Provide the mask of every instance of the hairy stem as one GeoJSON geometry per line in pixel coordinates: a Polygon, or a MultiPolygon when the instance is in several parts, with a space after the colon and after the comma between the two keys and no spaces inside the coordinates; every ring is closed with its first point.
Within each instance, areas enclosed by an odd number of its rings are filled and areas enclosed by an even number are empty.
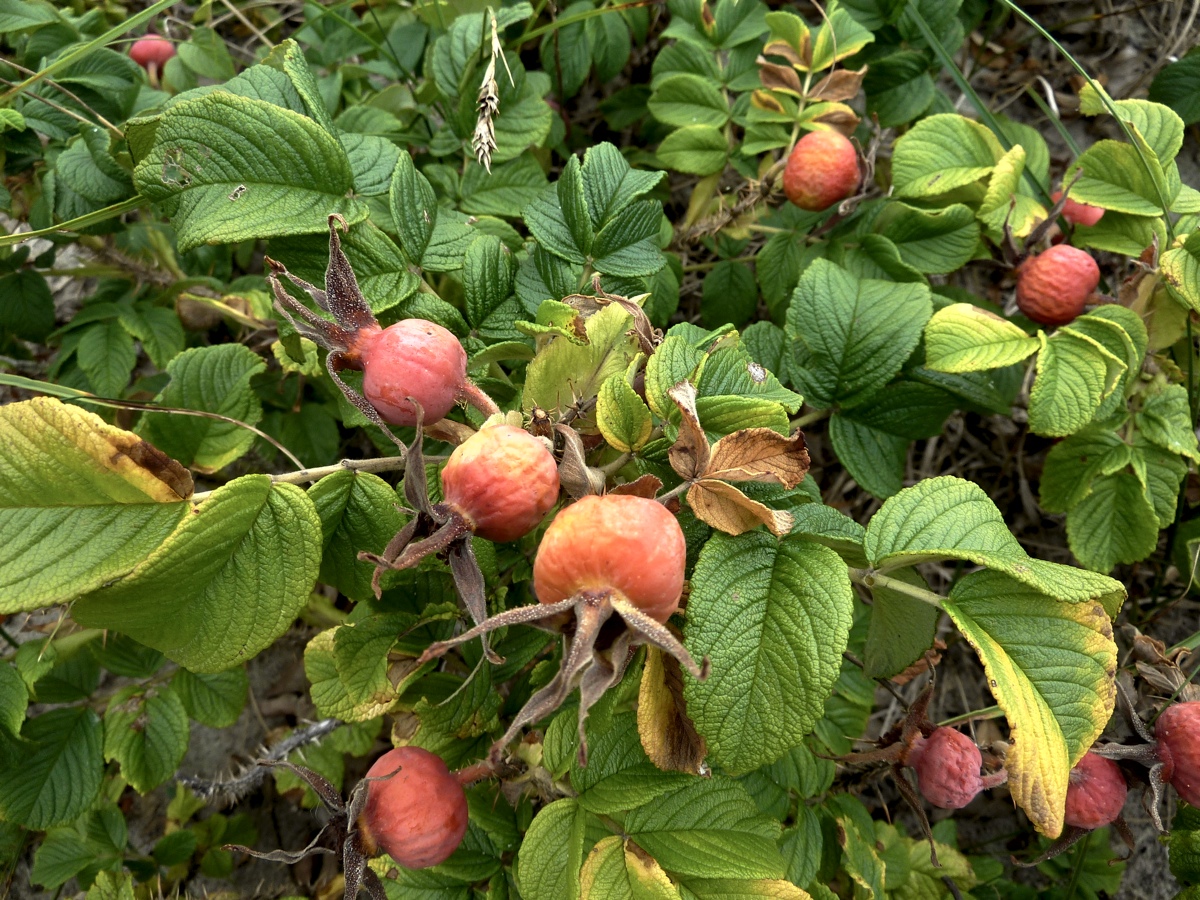
{"type": "Polygon", "coordinates": [[[931,605],[940,608],[944,598],[937,593],[911,585],[899,579],[878,573],[871,569],[847,567],[850,580],[870,589],[879,588],[884,588],[931,605]]]}

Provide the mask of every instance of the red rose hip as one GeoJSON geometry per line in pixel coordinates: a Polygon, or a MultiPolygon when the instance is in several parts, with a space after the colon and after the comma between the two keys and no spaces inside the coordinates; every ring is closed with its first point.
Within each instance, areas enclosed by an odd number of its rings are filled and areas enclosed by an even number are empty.
{"type": "Polygon", "coordinates": [[[1127,783],[1117,763],[1089,751],[1070,772],[1064,815],[1065,825],[1092,830],[1111,824],[1121,813],[1127,794],[1127,783]]]}
{"type": "Polygon", "coordinates": [[[453,408],[466,382],[467,353],[452,332],[424,319],[405,319],[379,331],[360,332],[360,339],[354,348],[361,356],[363,372],[363,394],[388,423],[401,426],[414,426],[417,422],[417,411],[409,397],[421,404],[426,424],[445,417],[453,408]]]}
{"type": "Polygon", "coordinates": [[[584,591],[610,589],[656,621],[665,622],[678,607],[684,580],[686,541],[676,518],[659,502],[635,495],[587,496],[562,510],[550,525],[542,539],[534,565],[534,591],[542,604],[555,604],[584,591]]]}
{"type": "Polygon", "coordinates": [[[1162,711],[1155,724],[1158,758],[1163,764],[1162,778],[1173,786],[1184,801],[1193,806],[1200,807],[1200,701],[1187,701],[1173,704],[1162,711]]]}
{"type": "Polygon", "coordinates": [[[1019,267],[1016,294],[1017,304],[1022,313],[1042,325],[1057,326],[1069,323],[1082,313],[1089,298],[1099,285],[1100,273],[1097,264],[1089,254],[1070,245],[1060,244],[1029,258],[1019,267]]]}
{"type": "Polygon", "coordinates": [[[461,843],[468,825],[468,807],[463,787],[450,772],[441,758],[422,748],[409,746],[389,750],[372,765],[367,775],[381,780],[368,782],[366,807],[360,822],[370,856],[378,848],[405,868],[418,869],[438,865],[447,859],[461,843]]]}
{"type": "Polygon", "coordinates": [[[796,143],[789,157],[783,176],[784,192],[790,202],[807,211],[822,211],[853,194],[861,178],[855,146],[838,131],[823,130],[809,132],[796,143]]]}
{"type": "MultiPolygon", "coordinates": [[[[1106,212],[1103,208],[1077,202],[1068,197],[1062,209],[1062,216],[1071,224],[1090,227],[1096,225],[1106,212]]],[[[1053,200],[1056,204],[1062,196],[1062,191],[1056,191],[1051,195],[1053,200]]]]}
{"type": "Polygon", "coordinates": [[[977,745],[966,735],[950,727],[938,727],[927,737],[917,738],[909,752],[906,762],[916,770],[921,793],[932,805],[945,809],[958,809],[967,806],[984,787],[980,773],[982,757],[977,745]]]}
{"type": "Polygon", "coordinates": [[[556,462],[545,443],[522,429],[507,425],[494,425],[480,430],[455,449],[441,473],[444,500],[464,517],[474,534],[491,541],[502,542],[515,541],[535,528],[557,501],[560,486],[556,462]]]}
{"type": "Polygon", "coordinates": [[[139,39],[132,44],[129,51],[130,58],[144,69],[148,69],[153,65],[160,69],[170,59],[176,55],[176,50],[173,43],[160,35],[150,34],[139,39]]]}

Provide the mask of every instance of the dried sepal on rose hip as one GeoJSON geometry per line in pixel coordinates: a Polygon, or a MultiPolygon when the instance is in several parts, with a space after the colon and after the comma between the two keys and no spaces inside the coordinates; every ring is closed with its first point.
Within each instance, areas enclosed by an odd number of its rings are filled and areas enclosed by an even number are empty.
{"type": "MultiPolygon", "coordinates": [[[[558,500],[560,488],[558,467],[548,442],[510,424],[489,420],[481,429],[455,448],[440,474],[443,502],[430,504],[422,448],[422,427],[418,425],[416,439],[408,450],[404,482],[404,496],[417,513],[379,555],[362,551],[358,558],[376,565],[372,584],[377,597],[381,595],[384,572],[410,568],[431,554],[447,558],[460,596],[477,625],[486,618],[485,584],[471,545],[473,535],[495,542],[514,542],[535,529],[558,500]]],[[[484,638],[483,649],[493,663],[503,661],[489,650],[484,638]]]]}
{"type": "Polygon", "coordinates": [[[281,766],[295,773],[312,788],[329,814],[329,820],[304,850],[293,852],[281,850],[262,852],[240,845],[226,845],[224,849],[243,852],[254,857],[292,865],[309,856],[341,853],[345,883],[344,900],[354,900],[362,887],[375,900],[386,900],[387,895],[377,874],[365,864],[369,858],[385,853],[401,866],[412,869],[428,868],[444,862],[461,843],[468,824],[468,807],[463,787],[471,769],[452,774],[440,757],[420,747],[400,747],[387,752],[376,761],[345,802],[331,782],[310,769],[287,762],[263,761],[262,765],[281,766]]]}
{"type": "Polygon", "coordinates": [[[413,426],[421,419],[429,425],[445,417],[457,402],[467,402],[488,416],[500,411],[492,399],[467,378],[467,355],[456,337],[444,327],[423,319],[406,319],[382,329],[361,292],[353,271],[341,247],[338,228],[347,229],[345,218],[335,214],[329,216],[329,256],[325,291],[293,275],[281,264],[268,258],[268,279],[273,289],[276,309],[301,333],[327,349],[326,367],[344,396],[386,433],[391,434],[388,425],[413,426]],[[303,305],[282,287],[281,275],[308,294],[319,307],[333,317],[332,322],[303,305]],[[363,390],[360,394],[339,376],[346,369],[363,371],[363,390]]]}
{"type": "Polygon", "coordinates": [[[495,762],[524,726],[539,720],[558,708],[577,684],[580,690],[579,732],[581,764],[586,764],[587,746],[584,727],[590,707],[623,676],[634,645],[651,644],[672,655],[697,679],[707,678],[708,660],[698,665],[664,623],[678,608],[683,589],[686,541],[676,518],[659,502],[641,496],[610,494],[583,498],[560,511],[543,536],[534,564],[533,587],[539,604],[512,609],[492,617],[451,640],[433,644],[422,654],[421,663],[442,655],[451,648],[496,629],[517,624],[530,624],[563,635],[563,660],[558,673],[547,685],[535,693],[517,714],[506,732],[492,747],[491,758],[495,762]]]}

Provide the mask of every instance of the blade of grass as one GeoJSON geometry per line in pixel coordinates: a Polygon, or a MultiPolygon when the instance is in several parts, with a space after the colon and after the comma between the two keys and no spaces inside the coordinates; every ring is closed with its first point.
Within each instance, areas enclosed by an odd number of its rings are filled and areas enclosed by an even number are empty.
{"type": "MultiPolygon", "coordinates": [[[[994,133],[1006,151],[1011,150],[1013,145],[1005,133],[1002,125],[976,92],[944,46],[938,39],[915,5],[910,3],[907,9],[908,14],[917,26],[926,42],[934,51],[951,77],[971,102],[984,122],[994,133]]],[[[1051,203],[1050,198],[1045,188],[1035,179],[1027,168],[1023,173],[1026,180],[1034,189],[1044,202],[1051,203]]]]}
{"type": "Polygon", "coordinates": [[[1061,120],[1037,92],[1031,83],[1026,89],[1027,94],[1051,122],[1053,126],[1070,149],[1074,157],[1078,157],[1082,153],[1081,149],[1061,120]]]}
{"type": "Polygon", "coordinates": [[[16,245],[30,239],[68,231],[75,231],[94,225],[138,207],[148,202],[140,194],[118,203],[65,222],[34,231],[20,232],[0,236],[0,247],[16,245]]]}
{"type": "MultiPolygon", "coordinates": [[[[1129,142],[1133,146],[1158,193],[1161,208],[1166,211],[1169,207],[1147,158],[1134,136],[1128,124],[1121,116],[1109,96],[1087,71],[1055,38],[1032,17],[1010,0],[999,0],[1033,28],[1067,60],[1095,91],[1103,104],[1115,120],[1129,142]]],[[[1170,242],[1174,240],[1174,226],[1169,216],[1163,215],[1170,242]]]]}
{"type": "Polygon", "coordinates": [[[90,41],[58,58],[47,66],[11,88],[0,95],[0,107],[7,106],[13,98],[38,82],[53,75],[85,57],[95,49],[103,46],[176,4],[180,0],[159,0],[157,2],[127,19],[90,41]]]}

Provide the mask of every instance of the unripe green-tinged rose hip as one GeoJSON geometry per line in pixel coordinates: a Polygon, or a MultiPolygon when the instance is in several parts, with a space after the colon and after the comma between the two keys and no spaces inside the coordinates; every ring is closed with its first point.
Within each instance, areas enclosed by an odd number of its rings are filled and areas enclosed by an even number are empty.
{"type": "Polygon", "coordinates": [[[480,430],[455,449],[441,473],[444,501],[462,514],[475,534],[488,540],[500,542],[514,541],[533,530],[558,500],[559,478],[555,460],[545,443],[522,429],[507,425],[494,425],[480,430]]]}
{"type": "Polygon", "coordinates": [[[414,426],[417,422],[417,411],[409,397],[421,404],[426,424],[441,419],[453,408],[466,382],[466,352],[455,336],[440,325],[421,319],[406,319],[379,331],[363,330],[353,349],[360,355],[363,369],[363,394],[388,423],[401,426],[414,426]]]}
{"type": "Polygon", "coordinates": [[[468,808],[463,786],[450,772],[441,758],[423,748],[409,746],[389,750],[373,764],[366,775],[379,780],[368,782],[366,807],[360,822],[370,853],[381,850],[401,865],[411,869],[427,868],[444,862],[461,843],[468,824],[468,808]]]}
{"type": "Polygon", "coordinates": [[[790,202],[807,211],[822,211],[853,194],[861,179],[857,154],[854,146],[841,132],[826,130],[810,132],[797,141],[788,159],[783,177],[784,192],[790,202]]]}
{"type": "Polygon", "coordinates": [[[950,727],[938,727],[927,737],[917,737],[905,761],[916,770],[920,792],[932,805],[945,809],[959,809],[969,804],[984,787],[981,775],[982,756],[976,744],[966,735],[950,727]]]}
{"type": "Polygon", "coordinates": [[[1121,813],[1127,794],[1127,784],[1119,766],[1115,762],[1089,751],[1070,772],[1064,814],[1064,824],[1084,829],[1092,830],[1111,824],[1121,813]]]}
{"type": "Polygon", "coordinates": [[[1200,807],[1200,700],[1176,703],[1167,707],[1159,716],[1155,724],[1156,751],[1158,758],[1163,764],[1162,778],[1174,787],[1182,799],[1192,806],[1200,807]]]}
{"type": "Polygon", "coordinates": [[[676,518],[659,502],[634,495],[588,496],[560,511],[543,536],[534,565],[534,590],[541,604],[554,604],[584,591],[612,589],[657,622],[665,622],[678,607],[684,580],[686,541],[676,518]]]}
{"type": "Polygon", "coordinates": [[[1042,325],[1055,326],[1067,324],[1082,314],[1088,300],[1099,284],[1100,272],[1095,260],[1087,253],[1067,244],[1060,244],[1029,258],[1019,267],[1016,294],[1018,308],[1027,316],[1042,325]]]}

